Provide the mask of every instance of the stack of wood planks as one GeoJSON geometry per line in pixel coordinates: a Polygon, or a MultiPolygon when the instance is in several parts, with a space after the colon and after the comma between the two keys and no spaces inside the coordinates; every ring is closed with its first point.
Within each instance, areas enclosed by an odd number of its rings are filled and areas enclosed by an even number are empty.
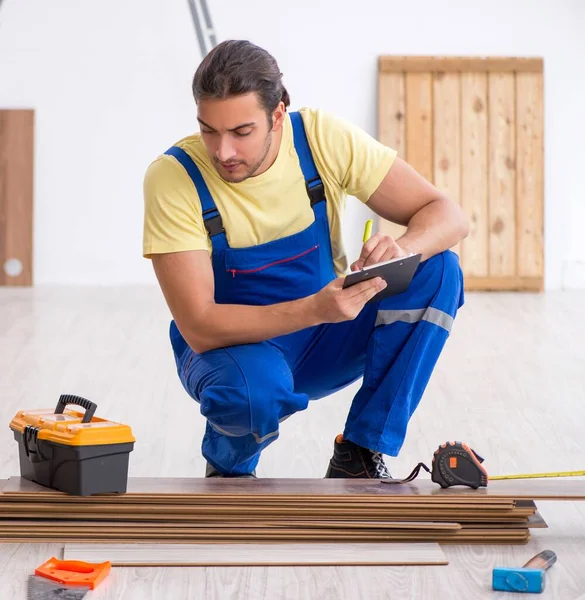
{"type": "Polygon", "coordinates": [[[444,490],[428,480],[406,484],[390,485],[370,480],[274,479],[189,479],[129,478],[127,494],[78,497],[58,492],[14,476],[7,481],[0,496],[0,541],[43,542],[156,542],[163,543],[230,542],[414,542],[520,544],[529,541],[531,528],[547,527],[536,508],[535,499],[558,500],[585,499],[585,483],[580,481],[549,482],[543,481],[514,482],[496,481],[478,490],[460,487],[444,490]]]}

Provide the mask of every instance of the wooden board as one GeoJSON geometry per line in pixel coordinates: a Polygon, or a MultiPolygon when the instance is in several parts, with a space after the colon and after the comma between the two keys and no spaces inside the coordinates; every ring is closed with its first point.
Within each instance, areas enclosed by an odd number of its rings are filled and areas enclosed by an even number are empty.
{"type": "Polygon", "coordinates": [[[341,521],[251,521],[225,522],[199,522],[185,521],[171,522],[167,521],[151,522],[128,520],[121,521],[63,520],[22,519],[4,520],[0,521],[0,530],[5,533],[28,533],[32,535],[36,532],[51,533],[58,535],[70,533],[84,533],[99,528],[99,533],[111,532],[164,533],[171,535],[175,533],[237,533],[243,530],[268,530],[272,532],[289,531],[307,531],[332,532],[341,530],[345,533],[355,533],[406,531],[430,532],[439,531],[456,531],[474,529],[508,529],[547,528],[547,524],[539,513],[517,522],[508,523],[499,521],[487,522],[478,521],[469,523],[443,522],[413,522],[357,521],[353,522],[341,521]]]}
{"type": "MultiPolygon", "coordinates": [[[[460,188],[461,180],[461,127],[460,122],[461,108],[460,77],[458,73],[450,73],[438,72],[433,75],[433,177],[431,181],[457,204],[461,204],[461,192],[460,188]]],[[[456,253],[460,254],[460,244],[456,244],[452,249],[456,253]]]]}
{"type": "MultiPolygon", "coordinates": [[[[323,497],[295,500],[288,497],[270,499],[252,496],[239,498],[238,506],[252,506],[259,509],[282,508],[327,508],[331,507],[341,509],[378,510],[394,508],[423,508],[428,506],[439,508],[450,508],[454,506],[474,508],[480,507],[486,510],[513,509],[516,500],[509,498],[486,498],[485,500],[472,498],[468,501],[461,497],[455,497],[452,501],[436,498],[415,498],[410,502],[408,496],[397,498],[391,498],[385,501],[379,497],[371,501],[366,500],[360,501],[343,501],[343,496],[331,498],[323,497]]],[[[210,502],[201,496],[191,497],[187,495],[167,496],[148,496],[132,495],[83,497],[77,496],[58,496],[27,494],[23,496],[10,493],[0,495],[0,503],[24,506],[30,503],[46,502],[54,506],[75,506],[108,505],[124,507],[130,505],[181,506],[197,510],[197,506],[209,506],[219,509],[225,506],[233,506],[236,500],[232,497],[218,497],[216,494],[210,502]]]]}
{"type": "MultiPolygon", "coordinates": [[[[526,532],[522,531],[513,537],[493,537],[487,540],[480,535],[476,535],[465,538],[456,538],[441,540],[418,540],[412,543],[433,542],[456,545],[465,544],[473,544],[484,545],[488,544],[503,545],[523,545],[527,543],[532,539],[530,533],[527,529],[526,532]]],[[[58,541],[62,543],[97,544],[103,543],[108,545],[125,544],[133,544],[138,541],[131,539],[119,539],[115,540],[107,539],[102,539],[98,537],[89,537],[71,540],[60,538],[58,541]]],[[[43,537],[33,537],[28,534],[23,537],[0,537],[0,543],[32,543],[36,544],[45,543],[56,543],[57,539],[50,539],[43,537]]],[[[138,543],[159,544],[163,544],[168,543],[168,540],[162,539],[153,539],[149,540],[139,540],[138,543]]],[[[178,544],[183,544],[187,547],[195,542],[188,540],[174,540],[173,543],[178,544]]],[[[232,540],[224,542],[227,544],[248,544],[251,542],[244,540],[232,540]]],[[[307,543],[324,543],[317,541],[299,541],[291,542],[296,544],[307,543]]],[[[198,541],[197,543],[217,544],[213,541],[198,541]]],[[[265,540],[261,543],[278,543],[278,541],[265,540]]],[[[394,540],[393,544],[400,540],[394,540]]],[[[386,542],[375,542],[378,543],[388,543],[386,542]]]]}
{"type": "Polygon", "coordinates": [[[508,528],[527,528],[532,529],[536,528],[541,529],[548,528],[548,525],[540,513],[538,512],[535,514],[530,516],[522,523],[489,522],[483,522],[479,521],[471,523],[461,523],[463,529],[470,528],[499,528],[503,529],[508,528]]]}
{"type": "Polygon", "coordinates": [[[522,515],[526,516],[535,512],[533,508],[520,508],[510,505],[488,504],[484,507],[477,503],[471,504],[457,502],[451,505],[446,503],[412,503],[394,503],[357,506],[345,506],[338,504],[328,506],[324,504],[295,506],[288,503],[281,505],[261,505],[249,500],[243,502],[183,504],[138,503],[134,504],[113,502],[93,503],[57,503],[45,500],[41,502],[20,502],[16,501],[0,503],[0,514],[4,515],[18,512],[47,511],[63,514],[88,513],[98,511],[103,514],[112,513],[123,515],[170,514],[197,516],[197,515],[215,515],[227,518],[231,516],[236,518],[269,515],[273,516],[284,515],[288,517],[302,518],[306,515],[335,519],[336,515],[358,519],[371,517],[392,519],[392,515],[425,514],[443,514],[455,512],[462,515],[481,513],[487,516],[522,515]]]}
{"type": "Polygon", "coordinates": [[[263,542],[284,543],[288,542],[303,543],[307,542],[316,543],[335,542],[342,545],[350,543],[427,542],[462,544],[477,542],[488,544],[497,544],[505,542],[513,542],[522,543],[531,537],[528,529],[472,529],[450,534],[440,534],[436,532],[421,532],[411,535],[404,533],[345,535],[341,532],[330,534],[298,532],[285,533],[273,532],[255,532],[235,534],[214,534],[189,535],[146,532],[142,533],[118,531],[111,533],[91,532],[71,533],[45,532],[33,535],[29,532],[17,533],[0,532],[0,538],[4,540],[10,539],[14,542],[28,543],[30,538],[49,543],[57,541],[63,543],[74,541],[126,542],[132,543],[158,541],[169,542],[183,542],[194,544],[204,542],[215,543],[237,542],[248,543],[263,542]]]}
{"type": "Polygon", "coordinates": [[[33,110],[0,110],[0,286],[31,286],[33,277],[33,190],[34,114],[33,110]]]}
{"type": "MultiPolygon", "coordinates": [[[[260,497],[297,500],[305,498],[318,499],[342,497],[350,501],[382,502],[402,500],[406,502],[425,501],[450,502],[460,498],[467,502],[475,500],[480,502],[503,499],[516,499],[585,500],[585,480],[491,480],[486,488],[473,489],[461,486],[444,489],[427,479],[406,484],[391,484],[377,480],[265,478],[257,479],[213,478],[128,478],[128,495],[139,494],[156,496],[160,494],[204,498],[211,503],[217,498],[230,498],[239,502],[245,498],[255,500],[260,497]]],[[[35,490],[43,487],[18,477],[9,479],[1,498],[10,491],[14,493],[35,494],[35,490]]],[[[104,495],[100,498],[116,499],[117,495],[104,495]]],[[[49,495],[68,496],[56,491],[49,495]]]]}
{"type": "MultiPolygon", "coordinates": [[[[214,499],[207,502],[201,499],[197,502],[190,502],[187,497],[181,502],[121,502],[115,497],[104,497],[103,502],[63,502],[62,499],[40,498],[31,495],[25,500],[19,500],[15,495],[8,501],[0,502],[0,512],[4,514],[21,511],[25,512],[46,510],[67,513],[100,511],[124,514],[140,514],[150,513],[199,515],[206,513],[228,517],[230,515],[252,517],[257,514],[285,514],[299,517],[303,514],[321,515],[336,518],[332,515],[340,514],[346,517],[374,515],[380,518],[394,514],[419,513],[440,513],[456,511],[461,514],[481,512],[487,515],[520,514],[526,511],[534,511],[535,507],[523,507],[518,505],[518,501],[506,498],[499,502],[464,502],[460,500],[452,503],[443,501],[417,502],[410,503],[392,501],[360,504],[353,502],[312,503],[300,501],[296,504],[287,500],[281,503],[256,501],[253,497],[221,502],[214,499]]],[[[0,495],[1,501],[7,498],[0,495]]]]}
{"type": "Polygon", "coordinates": [[[483,291],[487,290],[494,291],[519,291],[538,292],[543,290],[543,279],[540,277],[524,277],[513,276],[509,277],[467,277],[465,280],[465,288],[469,291],[483,291]]]}
{"type": "MultiPolygon", "coordinates": [[[[530,537],[529,529],[484,529],[472,528],[455,532],[389,532],[347,533],[340,531],[329,533],[315,531],[309,532],[264,532],[260,531],[233,533],[224,532],[212,533],[187,534],[172,532],[157,533],[147,532],[125,532],[121,529],[111,533],[105,532],[45,532],[37,534],[47,541],[57,540],[67,542],[71,540],[94,539],[123,542],[123,541],[134,542],[155,540],[182,541],[192,543],[206,541],[211,543],[226,542],[251,542],[262,541],[277,542],[281,541],[308,542],[323,542],[336,541],[340,543],[352,542],[433,542],[444,543],[448,542],[463,543],[470,541],[482,541],[486,544],[509,540],[522,542],[530,537]]],[[[9,536],[16,540],[25,540],[33,535],[29,532],[7,534],[3,531],[0,536],[4,538],[9,536]]]]}
{"type": "MultiPolygon", "coordinates": [[[[240,504],[249,498],[256,506],[284,505],[288,504],[296,507],[325,505],[329,507],[337,503],[349,508],[367,508],[382,504],[386,506],[393,504],[450,504],[457,503],[512,508],[515,504],[513,498],[500,498],[464,496],[418,495],[414,489],[407,493],[395,494],[387,487],[380,488],[379,482],[362,480],[355,488],[349,480],[283,479],[237,480],[235,486],[228,479],[202,479],[129,478],[127,494],[106,494],[90,496],[75,496],[56,491],[20,477],[11,477],[0,495],[0,502],[18,501],[25,502],[29,500],[74,503],[134,503],[145,502],[149,503],[208,504],[218,505],[224,503],[231,504],[235,499],[240,504]]],[[[434,491],[440,491],[440,487],[432,484],[434,491]]],[[[396,490],[401,486],[390,486],[396,490]]]]}
{"type": "Polygon", "coordinates": [[[340,542],[353,541],[359,542],[390,541],[443,541],[451,539],[463,540],[480,536],[487,541],[494,539],[515,538],[523,535],[523,530],[507,529],[482,530],[479,534],[474,530],[461,530],[461,532],[415,531],[410,532],[402,531],[347,531],[337,530],[333,531],[323,530],[255,530],[181,531],[144,531],[119,529],[111,530],[90,531],[86,530],[68,530],[61,532],[54,529],[36,532],[26,531],[16,531],[0,529],[0,537],[12,536],[16,539],[32,536],[41,536],[47,539],[58,540],[83,539],[89,537],[116,540],[129,540],[156,539],[198,541],[205,540],[216,542],[237,540],[248,541],[268,540],[273,541],[329,541],[336,540],[340,542]]]}
{"type": "MultiPolygon", "coordinates": [[[[226,515],[200,514],[195,515],[166,513],[123,514],[115,512],[81,512],[73,513],[57,511],[36,510],[29,512],[15,511],[11,513],[2,513],[3,519],[52,519],[58,522],[83,519],[89,521],[126,521],[139,519],[145,522],[187,522],[198,523],[205,522],[228,523],[240,522],[244,519],[248,521],[265,521],[268,517],[263,514],[226,515]]],[[[399,521],[420,521],[431,522],[439,520],[446,522],[470,523],[477,522],[510,523],[525,524],[529,515],[510,513],[493,515],[479,511],[464,513],[454,510],[450,512],[437,513],[433,512],[426,514],[422,512],[413,512],[383,516],[373,514],[363,515],[347,515],[340,514],[330,515],[335,519],[342,519],[346,522],[353,522],[368,519],[399,521]]],[[[318,515],[304,514],[302,519],[314,521],[326,521],[326,515],[322,514],[318,515]]],[[[282,513],[271,517],[277,520],[290,518],[291,514],[282,513]]]]}
{"type": "Polygon", "coordinates": [[[543,238],[544,234],[544,219],[542,202],[544,182],[543,145],[543,73],[518,73],[515,80],[516,84],[516,141],[517,145],[516,178],[516,201],[518,254],[517,274],[522,277],[534,277],[542,279],[544,274],[543,238]]]}
{"type": "Polygon", "coordinates": [[[407,73],[405,77],[406,85],[406,113],[408,117],[406,125],[406,161],[424,177],[431,181],[433,180],[433,125],[432,94],[433,90],[432,83],[432,75],[428,73],[407,73]]]}
{"type": "Polygon", "coordinates": [[[483,73],[461,73],[461,204],[469,219],[470,229],[468,237],[461,242],[461,262],[462,268],[467,277],[487,277],[489,256],[488,243],[488,183],[487,152],[488,144],[487,121],[487,75],[483,73]]]}
{"type": "Polygon", "coordinates": [[[526,72],[539,73],[543,71],[543,59],[539,57],[480,57],[430,56],[380,56],[379,61],[379,72],[383,73],[410,72],[416,73],[439,72],[453,72],[457,73],[468,72],[507,72],[511,73],[520,72],[526,72]]]}
{"type": "Polygon", "coordinates": [[[530,537],[529,529],[468,529],[455,532],[390,532],[346,533],[342,531],[328,533],[316,531],[308,532],[280,532],[258,531],[233,533],[221,532],[215,534],[211,532],[192,534],[172,532],[155,533],[118,530],[114,532],[95,532],[87,531],[75,533],[69,531],[61,533],[57,531],[33,533],[29,532],[9,533],[1,531],[0,536],[3,539],[11,538],[15,541],[27,541],[32,537],[49,542],[53,541],[68,542],[72,540],[93,540],[127,542],[149,541],[153,540],[180,541],[194,543],[205,541],[213,543],[239,541],[244,543],[261,541],[280,542],[326,542],[335,541],[342,544],[349,542],[412,542],[465,543],[473,541],[480,541],[486,544],[494,544],[506,541],[522,542],[530,537]]]}
{"type": "Polygon", "coordinates": [[[64,559],[97,562],[111,561],[114,566],[235,566],[239,565],[260,566],[292,565],[290,566],[332,565],[447,565],[448,561],[439,545],[435,543],[400,544],[248,544],[244,547],[235,544],[193,545],[162,544],[154,547],[148,544],[108,545],[67,544],[64,549],[64,559]]]}
{"type": "MultiPolygon", "coordinates": [[[[156,522],[160,523],[181,522],[199,523],[212,521],[219,524],[238,523],[242,522],[242,517],[238,518],[213,517],[212,515],[198,516],[163,514],[154,515],[150,514],[138,515],[122,515],[114,513],[104,514],[100,512],[92,513],[73,514],[54,512],[44,512],[16,513],[5,516],[10,519],[53,519],[57,523],[82,519],[92,522],[97,526],[100,521],[118,521],[125,522],[139,518],[145,522],[156,522]]],[[[470,523],[481,522],[504,523],[523,525],[527,523],[527,517],[488,516],[480,512],[472,514],[459,515],[454,511],[449,514],[431,514],[425,518],[425,514],[392,515],[392,521],[404,521],[409,522],[416,520],[431,522],[442,518],[447,522],[470,523]]],[[[257,515],[254,519],[246,515],[245,520],[261,521],[266,520],[266,515],[257,515]]],[[[307,515],[305,520],[320,521],[324,520],[322,516],[314,517],[307,515]]],[[[284,519],[287,515],[279,515],[278,519],[284,519]]]]}
{"type": "Polygon", "coordinates": [[[406,157],[405,119],[405,80],[402,73],[386,73],[379,79],[378,100],[378,121],[380,125],[380,141],[396,150],[399,156],[406,157]]]}
{"type": "MultiPolygon", "coordinates": [[[[358,529],[365,530],[369,529],[430,530],[459,530],[463,527],[459,523],[451,522],[381,521],[316,521],[292,520],[282,521],[278,520],[250,521],[239,520],[233,527],[248,529],[261,529],[265,528],[276,529],[331,529],[336,527],[346,529],[358,529]]],[[[171,523],[147,523],[137,520],[126,520],[122,522],[110,521],[95,523],[85,520],[73,520],[71,521],[59,521],[58,526],[59,530],[85,529],[98,526],[102,529],[119,528],[156,530],[161,529],[170,530],[177,529],[197,531],[208,529],[217,530],[219,526],[223,529],[229,529],[229,524],[220,525],[216,522],[201,522],[197,523],[186,521],[171,523]]],[[[55,520],[28,520],[0,520],[0,528],[4,530],[49,529],[55,529],[56,525],[55,520]]]]}
{"type": "Polygon", "coordinates": [[[523,532],[529,529],[547,528],[546,523],[523,524],[479,523],[454,524],[457,528],[448,527],[412,528],[403,529],[395,528],[348,528],[344,526],[330,529],[323,527],[306,528],[284,527],[244,527],[243,523],[234,528],[220,527],[168,527],[169,524],[162,524],[158,527],[128,527],[126,523],[119,523],[117,527],[100,526],[99,530],[92,530],[91,523],[85,523],[79,527],[46,526],[37,528],[29,526],[17,527],[0,527],[0,536],[44,536],[58,539],[70,537],[78,537],[85,538],[89,536],[114,539],[133,539],[163,537],[170,539],[210,540],[239,539],[249,540],[265,538],[276,539],[331,539],[367,541],[397,539],[412,540],[423,539],[438,540],[454,536],[468,536],[471,531],[476,535],[481,531],[481,535],[499,535],[508,535],[508,531],[523,532]]]}
{"type": "Polygon", "coordinates": [[[489,73],[488,78],[489,110],[489,154],[489,246],[490,250],[489,275],[495,277],[510,277],[516,275],[516,263],[517,259],[515,193],[516,187],[515,100],[514,73],[489,73]]]}
{"type": "Polygon", "coordinates": [[[406,503],[393,503],[361,506],[321,505],[296,506],[288,503],[281,505],[269,505],[257,504],[252,501],[225,503],[172,504],[149,503],[144,502],[135,504],[111,502],[97,503],[65,503],[48,501],[36,502],[30,501],[23,502],[13,501],[0,504],[1,515],[19,512],[44,511],[73,514],[99,511],[104,513],[109,512],[127,515],[159,514],[212,515],[220,515],[226,518],[231,516],[252,518],[256,515],[278,515],[283,514],[301,519],[306,513],[315,516],[321,515],[325,518],[336,518],[335,515],[342,515],[346,518],[354,517],[358,519],[372,514],[379,518],[389,518],[393,515],[434,513],[441,514],[455,511],[461,515],[480,513],[490,516],[530,514],[536,509],[527,509],[490,503],[483,507],[477,503],[471,504],[457,502],[451,505],[446,503],[414,503],[410,506],[406,503]]]}
{"type": "Polygon", "coordinates": [[[303,518],[304,515],[321,516],[325,518],[334,518],[338,515],[348,518],[352,516],[358,519],[370,516],[378,518],[390,518],[394,515],[423,514],[429,513],[442,514],[456,511],[460,515],[481,513],[489,516],[516,515],[523,514],[524,511],[506,507],[496,511],[491,504],[486,511],[477,506],[469,508],[457,502],[454,506],[433,505],[393,506],[383,506],[379,508],[356,508],[336,506],[329,507],[259,506],[245,504],[195,505],[163,504],[151,505],[144,503],[134,505],[110,503],[98,504],[66,504],[56,505],[49,502],[41,503],[28,502],[24,503],[12,502],[0,504],[0,511],[2,515],[21,512],[46,511],[68,514],[83,514],[98,511],[103,514],[110,512],[122,515],[167,514],[188,515],[220,515],[226,518],[233,516],[237,518],[269,515],[274,516],[284,515],[303,518]]]}
{"type": "MultiPolygon", "coordinates": [[[[379,78],[378,97],[378,117],[380,141],[397,151],[399,157],[406,159],[405,96],[405,79],[403,73],[385,73],[379,78]]],[[[402,236],[406,228],[402,225],[390,222],[384,219],[378,219],[378,230],[397,239],[402,236]]]]}

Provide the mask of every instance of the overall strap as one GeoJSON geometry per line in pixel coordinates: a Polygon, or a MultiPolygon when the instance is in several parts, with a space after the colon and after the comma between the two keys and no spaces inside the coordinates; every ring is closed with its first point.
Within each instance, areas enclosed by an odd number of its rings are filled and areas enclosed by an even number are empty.
{"type": "Polygon", "coordinates": [[[220,250],[228,247],[227,239],[225,233],[221,216],[205,181],[199,169],[189,155],[181,148],[174,146],[166,150],[165,154],[173,156],[184,168],[194,184],[200,200],[202,208],[202,213],[205,227],[211,240],[212,246],[214,250],[220,250]]]}
{"type": "Polygon", "coordinates": [[[307,190],[311,203],[312,207],[319,202],[326,201],[324,186],[316,167],[307,138],[301,114],[298,112],[291,112],[290,115],[293,131],[293,137],[295,149],[299,158],[300,164],[305,180],[307,190]]]}

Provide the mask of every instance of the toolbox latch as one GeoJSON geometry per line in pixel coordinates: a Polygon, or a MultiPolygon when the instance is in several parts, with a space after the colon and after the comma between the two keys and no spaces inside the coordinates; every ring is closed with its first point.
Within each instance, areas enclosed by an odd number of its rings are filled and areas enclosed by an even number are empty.
{"type": "Polygon", "coordinates": [[[24,429],[23,436],[23,444],[27,457],[33,462],[44,460],[47,458],[43,455],[38,446],[38,436],[39,428],[28,424],[24,429]]]}

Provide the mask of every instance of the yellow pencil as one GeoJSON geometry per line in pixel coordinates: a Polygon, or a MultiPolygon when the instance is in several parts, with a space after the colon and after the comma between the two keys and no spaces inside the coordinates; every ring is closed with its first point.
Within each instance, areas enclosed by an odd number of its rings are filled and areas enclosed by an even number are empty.
{"type": "Polygon", "coordinates": [[[363,243],[367,242],[370,237],[373,223],[373,220],[370,219],[366,221],[363,237],[363,243]]]}

